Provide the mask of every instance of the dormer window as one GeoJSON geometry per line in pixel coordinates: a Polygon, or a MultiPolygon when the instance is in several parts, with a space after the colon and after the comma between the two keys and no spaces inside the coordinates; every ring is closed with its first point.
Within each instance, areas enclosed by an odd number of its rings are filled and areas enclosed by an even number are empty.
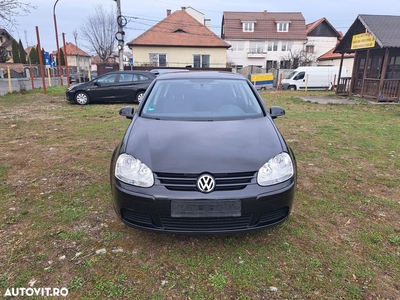
{"type": "Polygon", "coordinates": [[[289,30],[289,22],[277,22],[277,32],[288,32],[289,30]]]}
{"type": "Polygon", "coordinates": [[[255,22],[253,21],[242,21],[242,24],[243,32],[254,32],[254,26],[255,22]]]}
{"type": "Polygon", "coordinates": [[[172,32],[177,33],[185,33],[187,32],[182,29],[178,29],[172,32]]]}

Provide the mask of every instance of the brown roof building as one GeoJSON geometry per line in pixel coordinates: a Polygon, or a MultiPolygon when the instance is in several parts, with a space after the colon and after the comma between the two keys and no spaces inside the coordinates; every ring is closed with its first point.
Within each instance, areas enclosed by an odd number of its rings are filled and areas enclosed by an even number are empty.
{"type": "Polygon", "coordinates": [[[343,94],[357,94],[361,96],[375,99],[379,101],[400,101],[400,16],[388,15],[373,15],[359,14],[354,22],[336,47],[335,52],[340,54],[344,57],[346,53],[350,53],[355,54],[352,77],[350,78],[341,78],[340,88],[337,92],[343,94]]]}
{"type": "Polygon", "coordinates": [[[225,12],[223,13],[221,37],[225,40],[234,39],[254,39],[269,40],[274,39],[297,40],[306,40],[306,31],[305,20],[303,16],[300,12],[269,12],[265,11],[263,12],[225,12]],[[244,23],[254,23],[254,30],[243,30],[244,23]],[[277,28],[278,24],[288,24],[289,26],[280,30],[277,28]]]}
{"type": "MultiPolygon", "coordinates": [[[[336,30],[334,26],[324,17],[320,19],[306,25],[307,41],[305,45],[303,54],[304,60],[308,62],[308,65],[313,65],[326,64],[330,61],[326,60],[322,61],[321,56],[331,51],[337,44],[342,37],[342,33],[336,30]]],[[[336,61],[332,63],[336,66],[336,61]]]]}
{"type": "Polygon", "coordinates": [[[299,12],[272,12],[265,11],[261,12],[224,12],[222,20],[221,37],[232,46],[227,53],[227,60],[237,66],[241,67],[253,65],[268,69],[273,68],[285,68],[289,67],[293,61],[293,55],[299,55],[303,48],[304,43],[307,41],[306,26],[304,16],[299,12]]]}
{"type": "Polygon", "coordinates": [[[6,52],[6,58],[8,63],[13,63],[12,50],[12,42],[14,39],[7,31],[7,30],[0,28],[0,45],[6,52]]]}
{"type": "MultiPolygon", "coordinates": [[[[66,42],[65,48],[61,46],[61,49],[63,49],[64,54],[67,58],[67,61],[70,72],[88,72],[91,68],[91,55],[90,55],[78,47],[74,44],[70,42],[66,42]]],[[[53,51],[53,53],[52,53],[54,57],[57,55],[57,51],[53,51]]]]}
{"type": "Polygon", "coordinates": [[[133,59],[136,65],[142,66],[165,67],[183,67],[188,66],[204,68],[215,67],[226,67],[226,49],[230,47],[229,43],[224,41],[203,24],[198,21],[183,8],[173,13],[167,9],[167,17],[133,40],[126,44],[132,48],[133,59]]]}

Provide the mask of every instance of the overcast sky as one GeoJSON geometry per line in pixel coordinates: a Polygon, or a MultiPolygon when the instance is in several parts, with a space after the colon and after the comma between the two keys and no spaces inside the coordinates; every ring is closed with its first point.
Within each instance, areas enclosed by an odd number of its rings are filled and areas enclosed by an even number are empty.
{"type": "MultiPolygon", "coordinates": [[[[130,41],[166,17],[166,10],[169,9],[173,12],[184,6],[193,8],[203,13],[206,19],[211,19],[211,28],[219,37],[221,31],[222,13],[226,11],[259,12],[266,10],[272,12],[301,12],[307,24],[324,17],[339,31],[346,32],[359,14],[396,15],[400,15],[400,0],[287,0],[279,1],[253,0],[249,1],[221,0],[187,0],[183,1],[173,0],[166,1],[156,0],[121,0],[122,15],[126,16],[129,22],[125,28],[125,43],[130,41]]],[[[18,26],[14,28],[6,28],[16,40],[21,39],[24,47],[37,44],[36,33],[36,26],[38,26],[41,45],[46,51],[50,52],[56,49],[53,13],[54,0],[32,0],[31,4],[38,8],[29,14],[18,19],[18,26]]],[[[56,15],[59,38],[59,45],[62,46],[62,33],[66,34],[66,42],[75,42],[72,32],[80,29],[83,19],[87,16],[93,14],[95,4],[101,4],[104,8],[116,11],[116,2],[112,0],[59,0],[56,6],[56,15]]],[[[85,42],[78,36],[78,47],[88,52],[85,42]]],[[[30,0],[22,1],[29,2],[30,0]]]]}

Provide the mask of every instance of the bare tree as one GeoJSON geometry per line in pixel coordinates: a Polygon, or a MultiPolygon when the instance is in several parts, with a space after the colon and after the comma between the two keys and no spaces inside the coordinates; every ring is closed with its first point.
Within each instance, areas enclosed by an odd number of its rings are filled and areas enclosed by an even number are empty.
{"type": "Polygon", "coordinates": [[[100,58],[104,63],[108,58],[112,53],[116,42],[115,35],[118,31],[117,18],[116,11],[110,10],[105,10],[102,5],[96,5],[94,8],[94,13],[92,14],[84,20],[80,30],[84,40],[89,43],[89,47],[91,52],[95,52],[100,58]]]}
{"type": "Polygon", "coordinates": [[[301,50],[290,50],[288,51],[286,56],[281,56],[281,60],[285,62],[285,68],[291,69],[295,69],[299,66],[309,66],[313,64],[316,60],[315,54],[312,52],[307,52],[307,51],[303,49],[301,50]]]}
{"type": "Polygon", "coordinates": [[[0,27],[7,27],[6,25],[16,26],[18,23],[15,18],[20,17],[26,14],[30,13],[31,8],[32,9],[36,9],[36,7],[31,5],[31,3],[24,3],[20,1],[16,0],[0,0],[0,27]]]}

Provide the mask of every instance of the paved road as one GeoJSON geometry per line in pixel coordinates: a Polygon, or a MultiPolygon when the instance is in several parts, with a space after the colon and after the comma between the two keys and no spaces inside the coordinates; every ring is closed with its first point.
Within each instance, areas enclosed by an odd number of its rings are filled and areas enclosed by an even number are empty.
{"type": "MultiPolygon", "coordinates": [[[[30,79],[26,78],[14,79],[15,78],[11,79],[11,87],[12,91],[19,91],[24,87],[28,90],[32,90],[32,83],[30,79]]],[[[9,91],[9,83],[7,78],[3,78],[5,79],[0,79],[0,96],[4,96],[3,95],[8,93],[9,91]]],[[[34,88],[39,88],[43,87],[42,80],[43,79],[34,79],[34,88]]],[[[59,86],[60,84],[60,80],[57,76],[57,78],[51,78],[51,86],[59,86]]],[[[67,87],[67,78],[63,76],[63,85],[67,87]]],[[[48,77],[47,79],[46,77],[45,82],[46,87],[50,86],[48,77]]]]}
{"type": "Polygon", "coordinates": [[[329,97],[325,97],[307,96],[306,96],[299,97],[305,101],[316,102],[322,104],[357,104],[361,102],[360,100],[352,100],[344,98],[339,97],[337,98],[329,97]]]}

